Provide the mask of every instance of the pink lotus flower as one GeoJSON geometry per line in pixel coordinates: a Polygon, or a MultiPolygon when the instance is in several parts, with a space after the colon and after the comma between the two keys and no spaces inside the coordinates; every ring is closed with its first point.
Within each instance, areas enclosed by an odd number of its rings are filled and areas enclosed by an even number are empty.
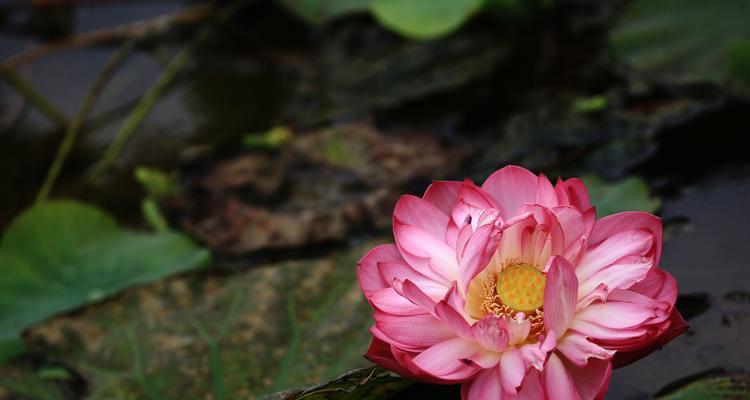
{"type": "Polygon", "coordinates": [[[461,383],[462,399],[584,399],[603,398],[613,369],[639,359],[688,329],[674,306],[678,289],[673,277],[658,267],[662,242],[662,227],[658,217],[642,212],[625,212],[597,220],[584,184],[578,179],[559,180],[554,187],[544,175],[536,176],[523,168],[510,166],[493,173],[480,188],[470,182],[438,181],[431,185],[422,197],[403,195],[394,208],[393,227],[396,244],[377,246],[358,263],[358,277],[363,291],[374,310],[373,341],[365,357],[405,377],[433,383],[461,383]]]}

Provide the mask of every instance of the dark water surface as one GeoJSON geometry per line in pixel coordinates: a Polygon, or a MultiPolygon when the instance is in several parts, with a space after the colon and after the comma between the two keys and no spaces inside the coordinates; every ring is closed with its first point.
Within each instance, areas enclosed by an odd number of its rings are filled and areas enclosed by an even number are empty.
{"type": "Polygon", "coordinates": [[[680,189],[678,197],[665,199],[661,216],[668,222],[661,265],[676,277],[680,290],[678,306],[688,319],[690,330],[659,351],[638,362],[614,372],[609,397],[626,399],[647,398],[669,382],[715,368],[734,370],[746,368],[750,363],[750,348],[747,344],[747,336],[750,332],[750,271],[746,254],[750,240],[750,176],[746,168],[728,171],[680,189]]]}

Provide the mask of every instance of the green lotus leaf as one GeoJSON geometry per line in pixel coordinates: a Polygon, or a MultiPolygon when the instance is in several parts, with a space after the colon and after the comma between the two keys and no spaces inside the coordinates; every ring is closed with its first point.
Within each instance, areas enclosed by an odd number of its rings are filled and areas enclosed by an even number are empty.
{"type": "Polygon", "coordinates": [[[36,205],[19,216],[6,231],[0,244],[0,342],[11,343],[21,331],[54,315],[109,296],[127,287],[157,280],[171,274],[206,264],[210,257],[208,252],[194,244],[189,238],[174,232],[164,232],[156,234],[139,233],[119,228],[112,218],[97,208],[73,201],[53,201],[36,205]]]}

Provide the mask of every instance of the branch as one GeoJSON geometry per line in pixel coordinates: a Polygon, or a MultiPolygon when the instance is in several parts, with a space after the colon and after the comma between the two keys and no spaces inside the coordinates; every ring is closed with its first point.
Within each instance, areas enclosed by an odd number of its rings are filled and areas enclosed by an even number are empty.
{"type": "Polygon", "coordinates": [[[27,82],[17,73],[13,69],[0,62],[0,76],[26,100],[35,107],[43,114],[52,120],[53,123],[59,127],[63,128],[67,126],[69,122],[67,117],[27,82]]]}
{"type": "Polygon", "coordinates": [[[16,68],[21,65],[28,63],[48,54],[68,50],[111,42],[131,38],[141,39],[145,36],[165,31],[171,28],[175,25],[192,23],[206,19],[210,15],[214,8],[212,4],[202,3],[173,14],[162,15],[148,20],[142,20],[89,32],[61,40],[47,43],[38,46],[21,52],[6,59],[4,63],[7,67],[16,68]]]}
{"type": "Polygon", "coordinates": [[[45,201],[51,191],[58,176],[63,167],[68,155],[74,144],[80,130],[86,117],[104,88],[109,81],[113,74],[125,60],[133,48],[134,42],[130,40],[121,46],[116,52],[114,52],[85,96],[77,113],[65,132],[63,140],[58,148],[55,158],[48,172],[44,182],[36,198],[36,202],[40,202],[45,201]]]}
{"type": "Polygon", "coordinates": [[[188,44],[184,46],[170,62],[165,70],[143,96],[127,118],[114,140],[107,149],[101,160],[93,168],[91,178],[94,181],[98,180],[114,163],[122,150],[147,116],[156,102],[171,84],[187,63],[193,52],[201,43],[209,37],[214,27],[224,22],[254,0],[238,0],[217,11],[211,21],[207,22],[191,40],[188,44]]]}

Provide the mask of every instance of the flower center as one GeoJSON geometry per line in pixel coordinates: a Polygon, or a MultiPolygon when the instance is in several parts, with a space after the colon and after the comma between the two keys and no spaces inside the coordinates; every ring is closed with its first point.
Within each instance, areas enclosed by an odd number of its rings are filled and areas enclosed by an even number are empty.
{"type": "Polygon", "coordinates": [[[525,264],[516,264],[504,268],[497,278],[496,290],[500,300],[503,304],[517,311],[528,312],[541,308],[543,304],[545,283],[546,279],[543,273],[533,266],[525,264]]]}

